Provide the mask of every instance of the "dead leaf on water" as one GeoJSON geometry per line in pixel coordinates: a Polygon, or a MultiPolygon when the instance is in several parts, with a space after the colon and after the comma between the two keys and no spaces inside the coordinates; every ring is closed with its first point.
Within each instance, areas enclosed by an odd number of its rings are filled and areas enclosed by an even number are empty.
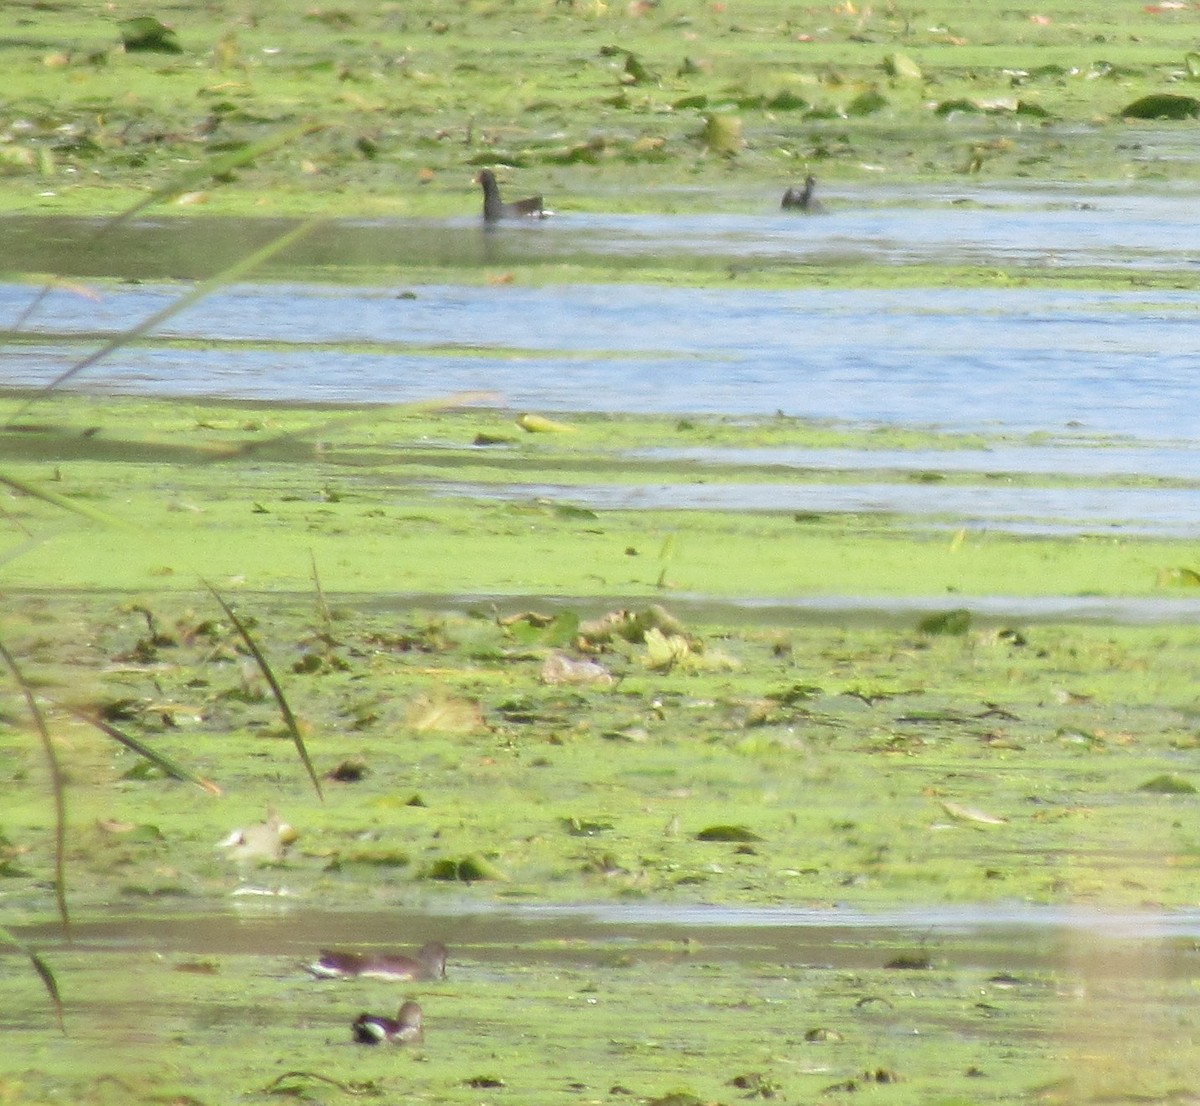
{"type": "Polygon", "coordinates": [[[679,664],[689,656],[691,649],[687,639],[681,635],[675,634],[668,635],[656,628],[652,628],[645,633],[645,665],[652,670],[669,669],[679,664]]]}
{"type": "Polygon", "coordinates": [[[418,732],[466,733],[476,732],[487,728],[479,703],[475,700],[438,694],[418,696],[409,706],[405,720],[408,727],[418,732]]]}
{"type": "Polygon", "coordinates": [[[588,684],[607,687],[615,684],[615,679],[605,667],[594,661],[585,659],[578,660],[561,653],[552,653],[543,664],[540,675],[541,682],[548,685],[565,684],[577,685],[588,684]]]}
{"type": "Polygon", "coordinates": [[[987,825],[1000,825],[1007,824],[1008,819],[990,814],[977,808],[965,806],[949,801],[943,800],[940,805],[949,816],[958,820],[987,825]]]}

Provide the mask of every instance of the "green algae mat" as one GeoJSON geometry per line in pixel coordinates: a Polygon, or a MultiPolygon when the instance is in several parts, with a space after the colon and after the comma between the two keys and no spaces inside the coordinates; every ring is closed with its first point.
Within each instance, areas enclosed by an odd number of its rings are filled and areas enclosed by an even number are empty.
{"type": "Polygon", "coordinates": [[[0,639],[18,667],[0,726],[0,886],[7,929],[34,944],[64,1003],[64,1041],[38,974],[7,956],[5,1035],[21,1043],[0,1066],[6,1101],[323,1101],[403,1095],[441,1103],[645,1100],[670,1106],[741,1099],[1088,1102],[1097,1090],[1167,1100],[1190,1080],[1193,1009],[1185,938],[1167,947],[1008,935],[997,949],[921,933],[832,938],[828,953],[748,939],[731,959],[714,932],[648,930],[621,940],[568,932],[524,943],[436,912],[562,902],[803,908],[829,913],[1013,902],[1123,913],[1188,907],[1199,894],[1200,844],[1194,828],[1197,640],[1190,618],[1191,542],[970,532],[950,519],[733,510],[593,509],[565,495],[496,500],[490,491],[585,476],[630,489],[671,480],[780,480],[761,468],[646,460],[645,447],[673,441],[710,448],[920,446],[950,456],[987,440],[910,431],[887,434],[788,420],[542,418],[487,408],[363,410],[253,408],[55,395],[28,408],[14,397],[1,441],[9,526],[0,639]],[[321,944],[415,945],[429,935],[453,946],[449,980],[409,986],[313,983],[301,968],[321,944]],[[1156,625],[1101,625],[971,610],[976,596],[1156,603],[1156,625]],[[391,1015],[402,996],[418,998],[427,1013],[424,1044],[382,1052],[352,1043],[348,1025],[363,1008],[391,1015]],[[79,923],[74,944],[45,923],[55,914],[54,802],[24,688],[37,704],[66,787],[61,893],[79,923]],[[757,615],[744,601],[823,599],[872,596],[891,616],[757,615]],[[431,905],[421,933],[371,920],[431,905]],[[157,939],[140,926],[176,917],[181,928],[157,939]],[[113,938],[87,936],[95,918],[114,920],[113,938]],[[319,927],[303,924],[295,909],[322,910],[319,927]],[[900,601],[944,597],[924,611],[900,601]]]}
{"type": "MultiPolygon", "coordinates": [[[[729,445],[850,442],[863,433],[798,422],[701,420],[578,419],[569,424],[492,410],[292,411],[56,397],[3,434],[10,525],[3,641],[69,728],[72,823],[80,834],[81,895],[224,895],[244,870],[211,847],[233,827],[274,808],[300,834],[287,860],[289,881],[333,902],[415,883],[462,884],[489,898],[661,897],[762,903],[1019,900],[1183,904],[1194,899],[1193,836],[1178,810],[1192,792],[1187,757],[1195,742],[1190,541],[970,532],[921,517],[725,510],[597,509],[543,496],[495,502],[488,491],[575,470],[634,488],[671,470],[639,458],[638,446],[674,433],[729,445]],[[1151,601],[1163,626],[1072,625],[971,610],[973,597],[1151,601]],[[841,598],[935,601],[888,619],[756,616],[737,602],[841,598]],[[115,727],[225,791],[223,800],[170,779],[103,727],[115,727]],[[325,785],[321,802],[296,751],[302,741],[325,785]],[[89,830],[108,821],[144,829],[133,837],[89,830]]],[[[48,794],[32,787],[8,806],[3,827],[20,880],[8,896],[38,910],[47,863],[48,794]]],[[[41,755],[22,724],[7,739],[10,777],[37,779],[41,755]]],[[[686,481],[723,477],[691,461],[686,481]]],[[[959,438],[925,435],[952,456],[959,438]]],[[[285,841],[254,859],[281,862],[285,841]]]]}
{"type": "Polygon", "coordinates": [[[563,0],[399,3],[365,0],[314,6],[280,2],[139,5],[12,0],[0,12],[0,48],[5,64],[5,102],[0,112],[0,209],[109,215],[192,172],[184,210],[379,215],[470,213],[478,209],[473,167],[498,165],[512,187],[543,191],[560,210],[676,210],[757,207],[812,171],[824,180],[943,180],[960,174],[987,179],[1172,181],[1196,179],[1192,134],[1200,104],[1200,73],[1193,11],[1186,4],[1071,3],[992,8],[945,3],[800,5],[770,1],[684,4],[563,0]]]}
{"type": "MultiPolygon", "coordinates": [[[[1184,1102],[1196,1096],[1195,939],[1144,934],[1198,899],[1195,542],[1073,525],[1039,533],[968,526],[955,511],[822,511],[723,504],[606,506],[597,496],[658,488],[789,489],[854,482],[861,474],[649,458],[647,449],[986,449],[1000,439],[761,420],[562,417],[565,427],[484,407],[355,411],[53,397],[5,399],[0,464],[5,490],[0,641],[10,661],[0,716],[0,924],[19,944],[2,960],[0,1103],[411,1100],[442,1103],[1023,1102],[1184,1102]],[[736,955],[712,932],[666,927],[612,936],[568,927],[535,940],[462,920],[473,910],[580,902],[670,908],[750,906],[879,917],[902,903],[931,914],[884,934],[826,933],[828,948],[739,935],[736,955]],[[410,984],[316,983],[302,969],[322,944],[411,948],[430,937],[452,945],[448,980],[410,984]],[[956,941],[935,917],[1012,905],[1095,910],[1070,926],[956,941]],[[362,1010],[391,1015],[406,996],[425,1007],[426,1041],[406,1049],[355,1046],[348,1026],[362,1010]],[[1154,612],[1145,625],[1013,613],[1063,597],[1154,612]],[[1134,936],[1086,935],[1117,915],[1134,936]],[[60,907],[75,917],[74,937],[51,923],[60,907]],[[884,614],[839,610],[849,596],[884,614]]],[[[1195,181],[1200,77],[1194,9],[1175,3],[1008,7],[553,2],[130,5],[16,0],[0,9],[0,212],[30,216],[111,217],[140,203],[194,215],[476,216],[476,168],[496,166],[507,190],[540,191],[562,212],[760,211],[811,171],[824,183],[1102,181],[1152,190],[1195,181]]],[[[998,476],[880,466],[872,481],[972,491],[998,476]]],[[[1011,487],[1121,491],[1146,482],[1005,474],[1011,487]]],[[[981,286],[1013,274],[925,269],[886,279],[981,286]]],[[[876,266],[835,281],[884,279],[876,266]]],[[[39,271],[36,248],[11,267],[39,271]]],[[[1092,272],[1037,280],[1113,280],[1092,272]]]]}

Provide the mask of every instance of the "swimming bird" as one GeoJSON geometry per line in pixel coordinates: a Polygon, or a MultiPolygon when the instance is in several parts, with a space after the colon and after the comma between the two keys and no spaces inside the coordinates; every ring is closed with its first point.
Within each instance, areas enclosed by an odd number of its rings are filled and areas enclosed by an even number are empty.
{"type": "Polygon", "coordinates": [[[426,981],[444,978],[448,950],[444,944],[435,941],[425,944],[413,957],[396,954],[362,954],[321,949],[319,959],[307,967],[316,978],[374,978],[398,981],[426,981]]]}
{"type": "Polygon", "coordinates": [[[816,182],[815,177],[811,174],[806,177],[802,190],[790,186],[784,193],[780,207],[785,210],[797,210],[812,214],[823,212],[824,208],[822,203],[814,198],[813,194],[816,182]]]}
{"type": "Polygon", "coordinates": [[[484,196],[483,217],[485,223],[493,223],[501,219],[520,218],[544,218],[550,213],[544,210],[543,197],[539,195],[511,202],[502,201],[494,172],[485,168],[478,173],[475,181],[482,187],[484,196]]]}
{"type": "Polygon", "coordinates": [[[376,1045],[386,1041],[397,1045],[421,1041],[423,1037],[422,1010],[417,1002],[409,1000],[401,1004],[396,1019],[363,1013],[351,1025],[355,1041],[365,1044],[376,1045]]]}

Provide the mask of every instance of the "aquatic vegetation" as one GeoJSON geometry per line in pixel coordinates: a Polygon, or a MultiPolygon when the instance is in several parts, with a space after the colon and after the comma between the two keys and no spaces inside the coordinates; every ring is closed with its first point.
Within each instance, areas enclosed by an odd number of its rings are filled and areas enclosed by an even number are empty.
{"type": "Polygon", "coordinates": [[[222,1],[184,12],[143,13],[126,20],[98,9],[8,3],[0,15],[8,62],[6,111],[0,119],[0,205],[9,210],[108,212],[176,173],[179,164],[250,150],[269,132],[306,127],[294,140],[199,181],[179,201],[215,211],[463,215],[476,209],[470,168],[501,164],[538,172],[566,208],[636,210],[745,205],[819,163],[822,177],[933,179],[963,172],[1062,179],[1195,178],[1197,160],[1160,155],[1155,148],[1168,100],[1195,81],[1195,40],[1184,13],[1165,6],[1080,7],[1050,0],[1036,11],[975,11],[943,2],[922,7],[828,5],[799,9],[770,0],[678,11],[655,5],[539,2],[446,8],[432,0],[398,9],[361,0],[309,11],[271,0],[248,23],[236,7],[222,1]],[[1122,121],[1130,114],[1148,117],[1144,131],[1122,121]],[[938,115],[939,103],[965,106],[938,115]]]}
{"type": "MultiPolygon", "coordinates": [[[[8,533],[0,636],[11,674],[0,718],[0,874],[10,938],[31,969],[6,974],[0,1101],[341,1101],[352,1095],[470,1104],[635,1098],[660,1105],[884,1096],[897,1103],[1171,1099],[1195,1079],[1191,944],[1044,930],[962,943],[920,918],[883,933],[766,936],[658,929],[598,938],[588,927],[517,940],[489,909],[532,901],[885,910],[900,904],[1087,904],[1105,912],[1186,907],[1200,895],[1194,821],[1197,637],[1188,622],[1194,542],[1103,531],[1074,518],[1064,534],[972,529],[960,512],[784,509],[779,494],[861,481],[862,470],[779,467],[751,448],[986,449],[999,438],[793,419],[518,415],[470,397],[417,407],[347,411],[67,397],[52,388],[37,407],[14,395],[1,439],[8,533]],[[458,907],[440,934],[456,950],[448,979],[415,980],[411,993],[308,979],[301,968],[326,942],[378,948],[409,904],[458,907]],[[1156,599],[1160,625],[1116,625],[996,612],[998,597],[1156,599]],[[359,1049],[351,1037],[360,1010],[396,1010],[400,998],[420,1004],[425,1039],[401,1049],[359,1049]],[[609,506],[604,496],[658,487],[675,499],[609,506]],[[878,597],[875,613],[796,601],[878,597]],[[75,944],[45,924],[71,905],[75,944]]],[[[1195,73],[1191,25],[1173,9],[996,11],[794,6],[768,0],[682,12],[651,4],[376,5],[353,0],[332,9],[260,3],[253,20],[221,3],[124,20],[79,6],[5,5],[6,103],[0,119],[0,208],[134,215],[162,199],[224,212],[442,216],[478,210],[467,167],[505,165],[582,210],[764,210],[819,163],[820,180],[1190,179],[1197,165],[1155,147],[1194,113],[1195,73]]],[[[880,265],[807,267],[805,284],[1110,285],[1129,273],[945,266],[893,272],[880,265]]],[[[513,283],[612,278],[594,259],[509,268],[453,258],[406,267],[404,277],[513,283]]],[[[624,276],[681,283],[780,282],[721,258],[709,266],[630,263],[624,276]]],[[[994,477],[931,463],[917,472],[880,465],[879,485],[977,493],[994,477]]],[[[219,275],[67,370],[62,384],[247,269],[216,265],[219,275]]],[[[1114,494],[1140,478],[1001,474],[1014,487],[1114,494]]],[[[297,240],[270,223],[271,244],[247,254],[246,224],[199,234],[230,249],[246,268],[297,240]]],[[[1136,274],[1146,288],[1187,280],[1166,267],[1136,274]]],[[[1193,482],[1171,476],[1151,483],[1187,494],[1193,482]]]]}

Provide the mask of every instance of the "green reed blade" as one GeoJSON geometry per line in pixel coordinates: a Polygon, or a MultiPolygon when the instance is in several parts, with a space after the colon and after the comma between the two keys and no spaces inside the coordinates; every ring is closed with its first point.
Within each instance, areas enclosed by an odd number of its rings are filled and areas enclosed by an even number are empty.
{"type": "Polygon", "coordinates": [[[22,952],[28,959],[42,981],[54,1008],[59,1027],[64,1036],[68,1035],[65,1024],[63,1004],[55,975],[46,961],[34,950],[19,940],[4,927],[0,927],[0,940],[22,952]]]}
{"type": "Polygon", "coordinates": [[[314,217],[276,238],[261,248],[199,284],[179,298],[110,341],[62,373],[31,396],[9,419],[9,427],[33,405],[78,374],[151,331],[160,324],[213,293],[220,288],[233,282],[309,233],[322,222],[322,218],[314,217]]]}
{"type": "Polygon", "coordinates": [[[65,843],[66,823],[65,780],[42,712],[38,705],[32,689],[9,650],[0,641],[0,656],[8,667],[22,691],[40,737],[48,764],[55,805],[55,867],[54,888],[59,915],[65,930],[69,931],[70,921],[65,889],[65,843]]]}
{"type": "Polygon", "coordinates": [[[205,585],[221,607],[239,633],[271,689],[285,723],[320,800],[324,802],[323,791],[300,731],[298,722],[265,656],[245,625],[211,584],[203,580],[205,585]]]}
{"type": "Polygon", "coordinates": [[[64,705],[71,714],[111,737],[118,742],[157,766],[170,776],[181,781],[192,783],[214,796],[219,797],[222,793],[220,787],[213,782],[179,765],[165,755],[155,750],[141,741],[123,732],[92,713],[64,705]]]}

